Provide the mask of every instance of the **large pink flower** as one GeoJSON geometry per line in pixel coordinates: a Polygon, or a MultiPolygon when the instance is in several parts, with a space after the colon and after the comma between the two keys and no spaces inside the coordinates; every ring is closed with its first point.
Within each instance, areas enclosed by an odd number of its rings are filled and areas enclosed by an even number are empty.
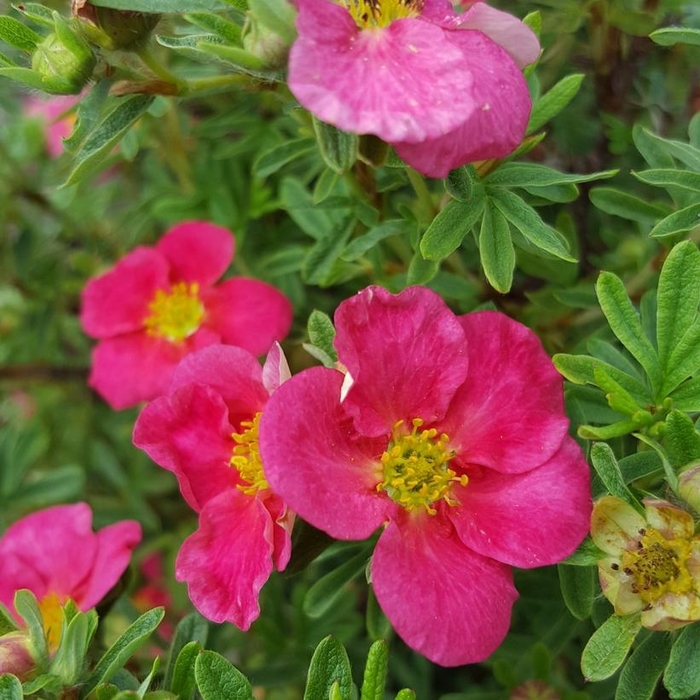
{"type": "Polygon", "coordinates": [[[135,521],[122,521],[106,527],[96,533],[92,529],[92,511],[85,502],[72,505],[55,506],[28,515],[11,525],[0,538],[0,601],[12,611],[15,592],[21,589],[30,589],[38,599],[51,645],[56,647],[61,631],[61,616],[60,607],[70,599],[83,611],[93,608],[117,582],[129,563],[132,551],[141,539],[141,526],[135,521]]]}
{"type": "Polygon", "coordinates": [[[453,169],[471,161],[507,156],[522,142],[532,104],[521,68],[537,59],[540,47],[534,33],[516,18],[478,2],[462,14],[456,14],[447,0],[347,0],[344,6],[329,0],[297,0],[299,37],[291,48],[288,85],[301,104],[322,120],[350,133],[374,134],[394,146],[401,157],[416,169],[431,177],[444,177],[453,169]]]}
{"type": "Polygon", "coordinates": [[[281,386],[268,403],[260,428],[261,451],[270,485],[304,519],[339,540],[361,540],[383,527],[372,559],[371,580],[379,603],[400,636],[412,647],[439,664],[451,666],[484,660],[500,644],[509,627],[511,608],[516,596],[510,567],[534,567],[560,561],[573,551],[586,534],[591,509],[588,467],[579,448],[567,434],[568,423],[563,410],[562,381],[533,332],[501,313],[484,311],[456,317],[432,291],[414,286],[395,296],[378,287],[370,287],[340,305],[335,315],[337,356],[348,373],[320,367],[303,371],[281,386]]]}
{"type": "Polygon", "coordinates": [[[272,347],[264,368],[247,352],[239,348],[218,345],[205,348],[185,358],[175,372],[169,393],[146,406],[138,417],[134,431],[134,444],[145,451],[155,462],[176,474],[183,497],[199,515],[199,529],[184,542],[176,561],[176,579],[187,582],[190,599],[204,616],[216,622],[230,621],[246,631],[259,614],[258,593],[274,568],[284,570],[290,556],[293,515],[267,485],[258,450],[258,425],[269,395],[289,375],[286,361],[278,345],[272,347]]]}
{"type": "Polygon", "coordinates": [[[81,320],[85,333],[100,340],[94,351],[89,383],[114,409],[122,409],[165,393],[175,367],[184,356],[198,348],[215,343],[223,343],[241,347],[256,355],[265,354],[275,340],[281,340],[289,330],[292,317],[292,306],[280,291],[262,281],[237,277],[214,286],[233,259],[234,239],[228,230],[210,223],[193,221],[179,224],[168,231],[154,247],[140,246],[126,256],[109,272],[89,281],[83,292],[81,320]]]}

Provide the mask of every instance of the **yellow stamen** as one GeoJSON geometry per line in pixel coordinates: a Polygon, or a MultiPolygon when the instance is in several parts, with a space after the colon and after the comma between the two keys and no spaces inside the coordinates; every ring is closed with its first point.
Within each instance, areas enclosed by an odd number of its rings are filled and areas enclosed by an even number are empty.
{"type": "Polygon", "coordinates": [[[424,0],[345,0],[346,6],[359,28],[386,27],[396,20],[405,18],[418,16],[422,12],[424,5],[424,0]]]}
{"type": "Polygon", "coordinates": [[[655,529],[643,530],[637,550],[624,551],[620,565],[622,571],[633,578],[632,590],[647,604],[653,603],[666,593],[683,594],[694,591],[694,582],[687,566],[691,551],[691,541],[682,538],[666,539],[655,529]]]}
{"type": "Polygon", "coordinates": [[[396,502],[408,511],[422,507],[432,516],[438,512],[432,505],[443,499],[451,507],[459,504],[451,495],[452,484],[456,482],[464,487],[468,482],[468,477],[464,475],[459,476],[447,466],[456,453],[448,448],[449,436],[443,433],[439,437],[436,429],[419,430],[424,423],[422,419],[417,418],[412,421],[413,429],[407,434],[402,420],[398,421],[393,428],[390,443],[381,457],[383,469],[383,480],[376,487],[377,491],[384,491],[396,502]]]}
{"type": "Polygon", "coordinates": [[[233,455],[230,460],[230,464],[237,469],[241,478],[246,483],[240,484],[236,487],[247,495],[254,495],[259,491],[270,488],[264,474],[259,449],[259,424],[262,413],[257,411],[252,421],[243,421],[240,426],[245,429],[240,433],[233,433],[232,437],[236,444],[233,450],[233,455]]]}
{"type": "Polygon", "coordinates": [[[61,639],[63,628],[63,616],[62,607],[68,600],[60,597],[55,593],[51,592],[45,596],[37,603],[42,616],[43,625],[47,640],[49,649],[52,653],[57,650],[61,639]]]}
{"type": "Polygon", "coordinates": [[[199,284],[181,282],[172,286],[169,292],[158,290],[148,307],[149,313],[144,322],[147,332],[151,335],[163,338],[172,342],[180,342],[191,335],[199,329],[204,313],[204,307],[199,298],[199,284]]]}

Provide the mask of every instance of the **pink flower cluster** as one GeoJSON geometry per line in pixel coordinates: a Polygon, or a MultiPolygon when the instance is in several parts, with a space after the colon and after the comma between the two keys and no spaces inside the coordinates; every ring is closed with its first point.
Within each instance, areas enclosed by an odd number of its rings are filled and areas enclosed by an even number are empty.
{"type": "Polygon", "coordinates": [[[451,170],[469,162],[507,156],[522,142],[531,110],[531,100],[521,69],[539,58],[540,47],[534,32],[514,17],[477,1],[459,15],[447,0],[349,0],[342,4],[327,0],[296,0],[298,37],[291,49],[289,64],[289,87],[301,104],[320,119],[350,133],[373,134],[394,146],[399,156],[420,172],[431,177],[445,177],[451,170]]]}

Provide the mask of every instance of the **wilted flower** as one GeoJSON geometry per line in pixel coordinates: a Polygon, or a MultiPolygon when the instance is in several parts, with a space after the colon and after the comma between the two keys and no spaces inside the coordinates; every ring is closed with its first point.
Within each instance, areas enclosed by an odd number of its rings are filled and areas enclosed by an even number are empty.
{"type": "Polygon", "coordinates": [[[591,522],[591,533],[594,543],[609,556],[598,562],[599,574],[603,594],[613,604],[616,615],[627,615],[641,612],[641,622],[644,627],[654,630],[670,631],[700,619],[700,536],[696,536],[693,518],[688,512],[679,507],[660,499],[644,499],[645,517],[624,501],[614,496],[606,496],[595,502],[591,522]]]}
{"type": "Polygon", "coordinates": [[[308,369],[288,380],[271,397],[260,424],[260,448],[270,486],[305,520],[340,540],[362,540],[383,527],[371,563],[371,580],[378,602],[400,636],[413,648],[446,667],[484,660],[500,643],[508,630],[512,604],[517,596],[510,566],[528,568],[558,562],[573,551],[587,532],[590,513],[589,471],[580,449],[567,434],[568,421],[563,412],[562,381],[533,332],[498,312],[482,312],[456,317],[432,291],[414,286],[395,296],[380,287],[370,287],[340,305],[335,315],[337,356],[348,373],[321,367],[308,369]]]}
{"type": "Polygon", "coordinates": [[[275,340],[283,338],[291,326],[292,312],[291,303],[277,289],[259,280],[236,277],[215,285],[232,260],[234,251],[234,238],[228,230],[210,223],[194,221],[176,225],[163,236],[155,247],[140,246],[126,256],[109,272],[88,282],[82,297],[81,321],[86,334],[101,340],[94,350],[89,384],[115,409],[122,409],[165,394],[174,369],[181,359],[195,349],[216,343],[224,343],[241,347],[256,355],[264,354],[275,340]]]}
{"type": "Polygon", "coordinates": [[[0,602],[14,612],[14,595],[20,589],[29,589],[37,598],[46,630],[50,648],[56,649],[60,640],[62,620],[61,607],[71,599],[80,610],[85,611],[95,606],[118,581],[129,563],[133,549],[141,540],[141,526],[135,521],[121,521],[93,533],[91,509],[85,502],[72,505],[54,506],[28,515],[11,525],[0,538],[0,602]]]}
{"type": "Polygon", "coordinates": [[[506,156],[520,144],[525,132],[532,104],[521,69],[538,58],[540,46],[534,33],[518,19],[478,1],[462,14],[457,14],[447,0],[346,0],[345,5],[326,0],[298,0],[298,38],[291,49],[289,65],[289,86],[300,103],[320,119],[351,133],[376,135],[396,148],[398,155],[417,170],[432,177],[445,177],[450,170],[472,161],[506,156]]]}
{"type": "Polygon", "coordinates": [[[155,462],[176,474],[183,497],[199,515],[199,529],[184,542],[176,561],[176,579],[187,582],[190,599],[204,616],[216,622],[230,621],[246,631],[259,614],[258,594],[274,568],[284,570],[290,556],[293,515],[282,500],[269,489],[261,462],[258,447],[258,425],[269,395],[289,375],[286,361],[278,345],[273,346],[263,369],[251,354],[238,348],[218,345],[205,348],[185,358],[175,372],[169,394],[155,400],[142,410],[134,428],[134,444],[145,451],[155,462]]]}

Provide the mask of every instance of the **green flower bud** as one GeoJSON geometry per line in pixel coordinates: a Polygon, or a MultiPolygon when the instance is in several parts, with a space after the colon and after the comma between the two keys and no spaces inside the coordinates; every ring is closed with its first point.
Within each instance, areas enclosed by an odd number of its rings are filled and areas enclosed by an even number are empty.
{"type": "Polygon", "coordinates": [[[86,0],[72,0],[71,8],[73,15],[81,20],[81,30],[89,41],[107,50],[136,50],[145,43],[161,17],[157,14],[145,13],[130,11],[123,11],[110,8],[94,6],[86,0]]]}
{"type": "Polygon", "coordinates": [[[35,667],[35,662],[30,651],[30,644],[28,636],[24,631],[14,631],[0,636],[0,675],[8,673],[13,674],[22,681],[27,679],[31,674],[35,667]]]}
{"type": "Polygon", "coordinates": [[[246,32],[243,37],[243,46],[250,53],[263,61],[266,68],[273,69],[280,69],[286,65],[290,46],[288,42],[279,34],[253,20],[249,24],[246,32]]]}

